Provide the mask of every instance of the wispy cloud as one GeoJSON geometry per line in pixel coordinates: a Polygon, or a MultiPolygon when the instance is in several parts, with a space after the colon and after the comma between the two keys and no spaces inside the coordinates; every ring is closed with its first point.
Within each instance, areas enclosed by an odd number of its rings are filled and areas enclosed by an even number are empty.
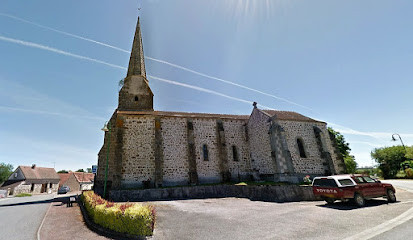
{"type": "Polygon", "coordinates": [[[89,61],[106,65],[115,68],[124,69],[122,70],[127,70],[127,68],[106,62],[92,58],[79,55],[65,51],[47,46],[35,43],[7,37],[3,36],[0,35],[0,41],[3,41],[17,44],[29,47],[36,48],[59,54],[68,56],[80,59],[89,61]]]}
{"type": "MultiPolygon", "coordinates": [[[[240,84],[220,78],[207,74],[176,64],[163,60],[155,58],[149,56],[145,56],[145,58],[150,60],[174,67],[175,68],[183,70],[197,75],[203,77],[207,78],[227,84],[251,91],[257,93],[294,105],[308,110],[313,111],[313,109],[290,100],[268,93],[240,84]]],[[[53,28],[21,18],[9,14],[1,13],[0,12],[0,16],[6,17],[26,23],[45,29],[61,34],[86,41],[106,47],[120,51],[128,54],[131,52],[124,49],[105,43],[85,37],[63,31],[53,28]]],[[[103,62],[104,64],[108,64],[108,63],[103,62]]],[[[112,66],[112,64],[108,65],[112,66]]],[[[266,4],[269,5],[269,3],[266,4]]]]}
{"type": "MultiPolygon", "coordinates": [[[[370,132],[354,130],[354,129],[340,125],[332,123],[329,123],[329,125],[332,125],[335,129],[341,133],[345,134],[363,136],[367,136],[381,140],[384,139],[390,139],[392,135],[395,132],[370,132]]],[[[413,138],[413,134],[411,133],[401,133],[399,134],[405,137],[413,138]]]]}

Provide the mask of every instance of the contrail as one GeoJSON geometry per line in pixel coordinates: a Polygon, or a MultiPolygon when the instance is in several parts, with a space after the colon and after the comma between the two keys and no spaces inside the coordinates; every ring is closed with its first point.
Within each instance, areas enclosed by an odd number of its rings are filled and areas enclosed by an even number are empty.
{"type": "Polygon", "coordinates": [[[253,88],[248,87],[244,85],[239,84],[220,78],[205,74],[185,67],[175,64],[162,60],[157,59],[147,56],[144,57],[150,60],[165,64],[191,73],[204,77],[218,81],[235,86],[255,92],[264,95],[295,105],[312,111],[312,109],[310,108],[280,97],[270,94],[261,91],[253,88]]]}
{"type": "Polygon", "coordinates": [[[24,112],[38,114],[42,114],[58,116],[72,118],[79,118],[77,117],[88,119],[103,121],[106,119],[99,117],[88,116],[76,115],[65,114],[57,112],[51,112],[47,111],[35,110],[20,108],[10,107],[4,106],[0,106],[0,110],[11,111],[24,112]]]}
{"type": "Polygon", "coordinates": [[[0,35],[0,40],[26,46],[40,49],[60,54],[80,59],[94,62],[106,65],[115,68],[124,69],[122,70],[127,70],[127,68],[109,63],[99,60],[75,54],[61,50],[43,45],[31,42],[5,37],[0,35]]]}
{"type": "MultiPolygon", "coordinates": [[[[127,70],[127,68],[92,58],[71,53],[58,49],[31,42],[24,41],[16,39],[5,37],[0,35],[0,40],[3,41],[14,43],[21,45],[40,49],[60,54],[80,59],[89,61],[106,65],[112,67],[127,70]]],[[[191,85],[177,82],[157,77],[153,76],[149,76],[152,78],[161,81],[166,82],[170,84],[177,85],[196,90],[201,91],[220,96],[230,99],[250,104],[253,102],[220,93],[212,90],[206,89],[191,85]]],[[[274,109],[263,105],[259,105],[265,108],[274,109]]]]}
{"type": "MultiPolygon", "coordinates": [[[[164,82],[171,84],[188,88],[204,92],[216,95],[227,98],[233,100],[249,104],[250,104],[254,101],[249,101],[247,100],[234,97],[218,92],[211,90],[195,86],[178,82],[149,75],[147,76],[150,77],[150,78],[164,82]]],[[[275,109],[273,108],[259,104],[257,104],[265,108],[270,109],[275,109]]]]}
{"type": "MultiPolygon", "coordinates": [[[[308,110],[313,111],[313,109],[281,97],[258,90],[247,86],[230,81],[203,73],[194,70],[163,60],[153,58],[149,56],[145,56],[147,59],[164,64],[186,71],[200,76],[221,82],[238,87],[273,98],[290,104],[304,108],[308,110]]],[[[53,28],[43,25],[30,21],[8,14],[0,13],[0,16],[4,16],[13,19],[26,23],[45,29],[68,36],[90,42],[103,46],[117,50],[128,54],[131,52],[124,49],[120,48],[98,41],[70,33],[53,28]]]]}
{"type": "Polygon", "coordinates": [[[0,13],[0,16],[3,16],[26,23],[45,29],[58,33],[75,38],[87,41],[100,45],[110,48],[130,54],[129,53],[131,52],[126,50],[104,43],[88,38],[73,34],[63,31],[53,28],[43,25],[30,21],[11,15],[3,13],[0,13]]]}

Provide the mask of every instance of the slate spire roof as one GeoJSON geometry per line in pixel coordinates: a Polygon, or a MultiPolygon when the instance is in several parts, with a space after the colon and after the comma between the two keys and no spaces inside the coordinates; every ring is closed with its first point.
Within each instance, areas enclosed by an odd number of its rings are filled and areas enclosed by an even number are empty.
{"type": "Polygon", "coordinates": [[[146,78],[146,73],[145,69],[144,56],[142,40],[142,37],[140,25],[140,20],[138,16],[138,18],[134,39],[128,68],[127,77],[134,75],[140,75],[146,78]]]}

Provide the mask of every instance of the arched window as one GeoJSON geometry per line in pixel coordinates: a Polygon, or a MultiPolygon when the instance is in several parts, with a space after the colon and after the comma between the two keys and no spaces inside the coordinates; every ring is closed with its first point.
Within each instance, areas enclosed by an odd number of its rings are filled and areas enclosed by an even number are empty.
{"type": "Polygon", "coordinates": [[[204,144],[202,148],[203,150],[203,157],[204,161],[208,161],[209,160],[208,157],[208,148],[206,144],[204,144]]]}
{"type": "Polygon", "coordinates": [[[233,145],[232,148],[233,157],[233,161],[239,161],[238,153],[237,149],[235,145],[233,145]]]}
{"type": "Polygon", "coordinates": [[[306,158],[306,154],[304,148],[303,140],[299,138],[297,140],[297,144],[299,151],[301,159],[302,158],[306,158]]]}

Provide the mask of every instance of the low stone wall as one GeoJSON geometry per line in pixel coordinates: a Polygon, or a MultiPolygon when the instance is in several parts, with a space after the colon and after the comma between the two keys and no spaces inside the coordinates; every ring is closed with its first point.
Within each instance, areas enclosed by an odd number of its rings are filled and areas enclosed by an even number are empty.
{"type": "Polygon", "coordinates": [[[194,199],[217,198],[233,197],[242,198],[247,198],[254,201],[283,202],[308,201],[312,201],[319,200],[314,197],[311,187],[307,186],[288,185],[282,186],[247,186],[225,185],[216,185],[212,186],[195,186],[155,189],[133,190],[111,190],[109,193],[109,199],[120,202],[135,201],[148,201],[171,200],[194,199]]]}

